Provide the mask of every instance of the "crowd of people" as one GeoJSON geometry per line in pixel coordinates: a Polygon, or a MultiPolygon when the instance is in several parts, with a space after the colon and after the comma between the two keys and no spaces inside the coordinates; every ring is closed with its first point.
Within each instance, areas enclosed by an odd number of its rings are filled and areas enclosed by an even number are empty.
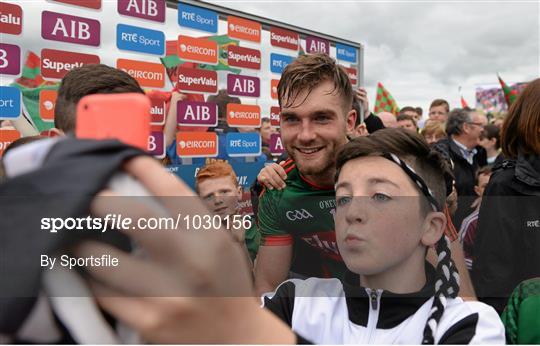
{"type": "MultiPolygon", "coordinates": [[[[260,131],[264,151],[258,159],[267,162],[251,189],[254,214],[238,227],[222,222],[220,232],[144,232],[136,230],[120,230],[133,241],[130,248],[115,248],[109,243],[81,238],[66,247],[66,242],[43,245],[42,251],[53,253],[68,251],[80,257],[112,252],[122,265],[112,270],[87,266],[84,278],[100,309],[108,314],[105,330],[127,328],[140,337],[137,342],[174,343],[318,343],[329,344],[540,343],[540,224],[540,79],[532,80],[513,104],[502,122],[474,109],[453,108],[443,99],[433,100],[425,120],[420,107],[403,107],[399,113],[371,113],[365,88],[353,88],[345,71],[324,53],[301,56],[285,68],[277,88],[280,111],[280,133],[286,152],[279,159],[268,154],[269,137],[275,131],[266,118],[259,129],[232,129],[226,123],[226,104],[241,102],[223,90],[206,101],[218,104],[218,133],[219,147],[225,146],[223,133],[238,131],[260,131]]],[[[238,215],[242,191],[234,171],[223,154],[197,171],[195,192],[146,154],[113,141],[96,142],[73,139],[77,104],[83,96],[100,93],[144,93],[135,80],[123,72],[102,64],[73,69],[62,79],[55,110],[55,126],[64,138],[26,137],[13,143],[2,159],[2,210],[12,210],[18,204],[9,199],[22,193],[45,197],[79,192],[85,196],[61,214],[90,212],[98,216],[117,212],[148,217],[163,214],[219,215],[222,219],[238,215]],[[116,171],[124,171],[138,181],[160,206],[160,210],[107,203],[98,197],[115,195],[107,183],[116,171]],[[35,176],[50,183],[44,186],[29,183],[35,176]],[[40,158],[21,168],[21,157],[40,158]],[[181,196],[186,198],[171,203],[171,197],[181,196]],[[78,187],[76,173],[89,180],[80,180],[78,187]],[[82,169],[66,168],[68,162],[82,169]]],[[[26,272],[20,285],[38,282],[34,299],[23,304],[15,298],[5,300],[0,311],[0,331],[8,342],[99,342],[96,331],[86,340],[76,333],[73,319],[63,314],[39,283],[42,273],[26,272]],[[48,336],[23,333],[42,323],[34,311],[47,309],[48,336]],[[20,318],[9,324],[5,321],[15,310],[20,318]]],[[[177,102],[195,97],[173,91],[164,130],[169,163],[182,163],[176,152],[177,102]]],[[[28,225],[26,212],[1,221],[16,232],[28,225]]],[[[36,215],[57,212],[53,205],[44,204],[36,215]]],[[[39,243],[31,250],[40,253],[39,243]]]]}

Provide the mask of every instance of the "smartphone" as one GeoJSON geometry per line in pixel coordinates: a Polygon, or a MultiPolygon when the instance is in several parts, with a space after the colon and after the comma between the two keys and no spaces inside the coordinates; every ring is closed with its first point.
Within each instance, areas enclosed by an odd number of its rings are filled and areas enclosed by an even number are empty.
{"type": "Polygon", "coordinates": [[[75,134],[77,138],[86,139],[116,139],[127,144],[141,149],[146,151],[150,133],[151,111],[151,101],[146,95],[135,93],[122,93],[118,94],[94,94],[83,97],[79,102],[77,108],[76,129],[75,134]]]}

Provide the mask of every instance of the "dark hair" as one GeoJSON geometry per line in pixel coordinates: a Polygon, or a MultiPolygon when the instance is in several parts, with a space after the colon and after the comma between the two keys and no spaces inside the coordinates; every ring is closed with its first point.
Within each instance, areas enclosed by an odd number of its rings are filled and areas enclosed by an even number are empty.
{"type": "Polygon", "coordinates": [[[418,115],[419,114],[421,117],[423,113],[423,111],[421,107],[420,107],[416,107],[415,109],[418,115]]]}
{"type": "Polygon", "coordinates": [[[48,137],[40,135],[36,135],[34,136],[30,136],[22,137],[14,141],[7,146],[3,153],[3,155],[12,150],[23,145],[34,142],[40,140],[48,138],[48,137]]]}
{"type": "MultiPolygon", "coordinates": [[[[382,156],[383,153],[390,153],[397,156],[411,166],[426,183],[431,191],[439,205],[443,206],[448,192],[446,180],[451,179],[452,173],[445,160],[441,157],[439,153],[432,151],[422,136],[414,132],[399,128],[386,128],[364,137],[360,137],[356,138],[345,145],[338,155],[337,162],[336,181],[341,169],[346,162],[355,158],[367,156],[382,156]]],[[[426,211],[430,210],[429,206],[426,211]]]]}
{"type": "MultiPolygon", "coordinates": [[[[436,152],[431,150],[427,144],[419,134],[399,128],[386,128],[364,137],[359,137],[346,144],[338,155],[336,181],[342,168],[348,161],[359,157],[372,156],[385,156],[385,154],[392,154],[402,161],[401,168],[405,164],[410,166],[416,174],[428,187],[432,195],[440,205],[444,205],[448,191],[448,178],[451,174],[445,160],[436,152]]],[[[447,238],[443,235],[436,245],[436,250],[438,255],[436,287],[431,313],[424,328],[423,344],[433,344],[437,325],[443,315],[446,304],[446,298],[455,298],[459,290],[459,275],[452,260],[447,238]]],[[[417,179],[414,185],[422,186],[417,179]]]]}
{"type": "Polygon", "coordinates": [[[407,120],[412,121],[415,127],[417,126],[416,122],[412,116],[404,114],[401,114],[396,117],[396,121],[402,121],[407,120]]]}
{"type": "Polygon", "coordinates": [[[76,122],[76,106],[80,99],[87,95],[96,94],[137,93],[145,94],[136,80],[127,73],[121,70],[102,64],[89,64],[69,71],[64,77],[61,82],[55,107],[54,116],[54,121],[55,127],[67,133],[74,131],[76,122]]]}
{"type": "Polygon", "coordinates": [[[227,117],[226,113],[227,109],[227,104],[232,103],[236,104],[240,104],[241,102],[240,98],[236,97],[233,97],[229,95],[226,89],[220,89],[217,95],[211,95],[207,97],[207,102],[212,102],[218,104],[218,119],[221,121],[226,121],[227,117]]]}
{"type": "MultiPolygon", "coordinates": [[[[34,136],[30,136],[22,137],[14,141],[8,145],[2,154],[2,157],[5,157],[6,154],[14,149],[23,145],[37,141],[43,139],[48,138],[48,137],[40,135],[36,135],[34,136]]],[[[0,160],[0,183],[7,179],[6,175],[4,165],[1,159],[0,160]]]]}
{"type": "Polygon", "coordinates": [[[490,139],[490,140],[494,138],[496,139],[495,148],[498,149],[500,148],[500,128],[494,125],[490,124],[485,126],[484,127],[484,132],[483,136],[488,139],[490,139]]]}
{"type": "Polygon", "coordinates": [[[299,104],[302,104],[314,88],[324,81],[330,81],[334,83],[334,89],[331,91],[342,97],[344,102],[344,110],[348,111],[352,109],[353,91],[349,78],[345,70],[335,62],[335,60],[325,54],[311,54],[307,55],[301,55],[285,68],[277,87],[280,108],[291,107],[295,102],[299,94],[305,90],[309,91],[305,99],[299,104]],[[286,100],[286,104],[282,103],[286,100]]]}
{"type": "Polygon", "coordinates": [[[446,111],[449,112],[450,108],[449,104],[446,100],[442,99],[437,99],[433,100],[429,108],[430,109],[434,107],[441,106],[441,105],[445,107],[446,111]]]}
{"type": "Polygon", "coordinates": [[[271,122],[270,118],[266,117],[262,117],[264,118],[261,118],[261,126],[266,123],[271,123],[271,122]]]}
{"type": "Polygon", "coordinates": [[[448,136],[461,134],[463,130],[463,124],[472,122],[471,112],[464,109],[459,108],[455,108],[448,114],[448,118],[446,122],[446,132],[448,136]]]}
{"type": "Polygon", "coordinates": [[[401,108],[399,112],[399,115],[403,115],[404,114],[407,112],[413,112],[418,114],[421,115],[421,113],[418,113],[417,108],[415,108],[410,106],[406,106],[402,108],[401,108]]]}
{"type": "Polygon", "coordinates": [[[509,158],[517,158],[519,152],[526,154],[540,155],[540,77],[529,83],[517,98],[511,105],[501,130],[501,144],[504,155],[509,158]]]}

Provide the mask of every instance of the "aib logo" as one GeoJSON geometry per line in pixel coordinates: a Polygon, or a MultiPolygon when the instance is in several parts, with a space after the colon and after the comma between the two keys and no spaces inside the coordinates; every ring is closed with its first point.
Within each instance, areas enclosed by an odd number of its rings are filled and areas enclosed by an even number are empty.
{"type": "Polygon", "coordinates": [[[42,38],[49,40],[74,43],[92,46],[100,46],[100,23],[96,20],[47,11],[42,11],[42,21],[41,32],[42,38]]]}
{"type": "Polygon", "coordinates": [[[227,77],[227,90],[230,95],[239,96],[260,97],[260,81],[258,77],[228,74],[227,77]]]}
{"type": "Polygon", "coordinates": [[[165,22],[165,16],[166,0],[118,0],[118,5],[117,9],[120,14],[129,16],[134,17],[146,19],[158,22],[165,22]]]}

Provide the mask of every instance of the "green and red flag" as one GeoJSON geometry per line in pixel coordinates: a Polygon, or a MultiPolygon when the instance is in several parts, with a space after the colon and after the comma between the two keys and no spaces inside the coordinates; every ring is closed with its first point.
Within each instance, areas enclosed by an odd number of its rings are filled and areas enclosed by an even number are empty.
{"type": "Polygon", "coordinates": [[[218,71],[222,70],[224,71],[228,71],[235,74],[239,74],[241,71],[241,69],[229,67],[228,62],[228,47],[232,45],[237,46],[239,45],[239,41],[230,38],[226,35],[220,35],[214,36],[205,37],[209,40],[217,42],[219,51],[218,58],[218,65],[199,64],[199,68],[202,69],[213,70],[218,71]]]}
{"type": "Polygon", "coordinates": [[[379,81],[377,88],[376,100],[374,109],[374,113],[377,114],[384,111],[392,113],[396,116],[399,112],[399,108],[395,100],[385,87],[379,81]]]}
{"type": "Polygon", "coordinates": [[[46,122],[41,119],[39,112],[40,107],[39,106],[40,92],[43,90],[57,90],[59,86],[59,82],[46,81],[42,76],[40,70],[41,61],[40,57],[31,51],[28,51],[25,63],[23,67],[21,76],[9,85],[20,89],[22,96],[23,103],[25,111],[36,129],[41,132],[51,129],[55,125],[51,122],[46,122]]]}
{"type": "Polygon", "coordinates": [[[507,85],[497,73],[497,75],[498,79],[502,89],[503,89],[505,99],[508,106],[509,107],[515,100],[517,98],[518,92],[515,88],[512,88],[507,85]]]}

